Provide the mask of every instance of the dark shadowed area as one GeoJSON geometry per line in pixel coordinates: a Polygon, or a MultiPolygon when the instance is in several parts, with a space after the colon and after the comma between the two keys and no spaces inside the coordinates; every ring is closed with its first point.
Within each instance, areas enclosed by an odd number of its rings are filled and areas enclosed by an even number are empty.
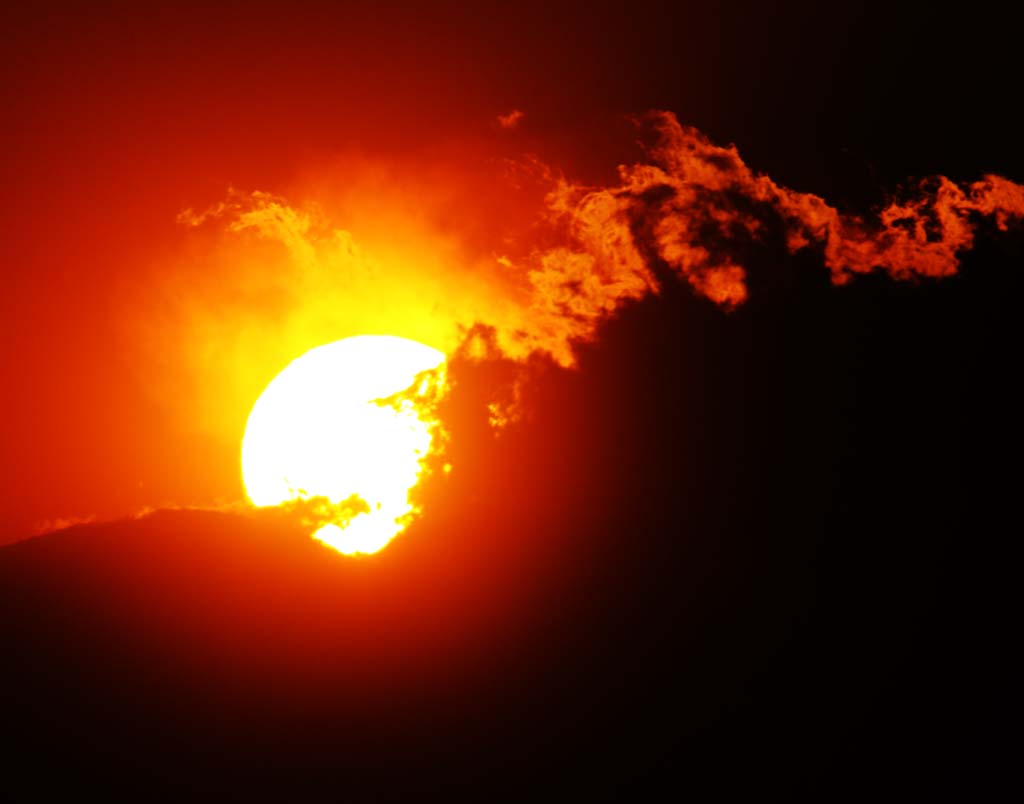
{"type": "Polygon", "coordinates": [[[771,258],[771,277],[751,304],[729,315],[677,284],[625,310],[583,354],[577,372],[536,364],[524,398],[531,417],[493,436],[485,404],[516,369],[502,362],[453,364],[455,387],[446,411],[456,472],[425,485],[423,519],[379,556],[356,562],[325,550],[287,522],[203,512],[158,512],[140,520],[81,526],[4,548],[0,557],[5,664],[2,685],[11,779],[30,792],[69,782],[149,796],[265,800],[510,799],[539,793],[602,800],[652,796],[660,786],[682,796],[861,799],[882,787],[908,796],[994,792],[1006,779],[1008,750],[997,737],[1001,615],[995,607],[1011,554],[1005,532],[988,528],[971,493],[1004,424],[991,401],[1007,390],[991,365],[1013,329],[1005,304],[987,294],[993,277],[1019,289],[1020,240],[983,235],[980,249],[956,280],[909,285],[868,277],[837,290],[810,259],[771,258]]]}

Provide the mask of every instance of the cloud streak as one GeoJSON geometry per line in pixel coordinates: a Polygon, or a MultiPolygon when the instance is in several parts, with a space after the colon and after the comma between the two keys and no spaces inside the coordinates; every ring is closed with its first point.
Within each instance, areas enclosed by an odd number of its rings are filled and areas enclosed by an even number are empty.
{"type": "Polygon", "coordinates": [[[680,125],[673,114],[659,111],[646,117],[657,138],[646,162],[619,167],[619,185],[594,188],[561,181],[548,199],[552,213],[565,219],[574,245],[543,254],[530,275],[546,313],[557,311],[586,330],[585,320],[599,320],[621,302],[657,288],[651,264],[659,261],[686,280],[696,292],[729,309],[744,303],[750,294],[744,256],[779,232],[790,252],[817,249],[834,282],[841,285],[857,275],[881,270],[897,280],[955,275],[961,253],[972,246],[978,217],[990,217],[1001,230],[1024,216],[1024,187],[994,174],[963,187],[942,176],[921,181],[907,199],[891,202],[874,218],[842,213],[816,195],[790,190],[748,168],[734,146],[716,146],[698,130],[680,125]]]}
{"type": "Polygon", "coordinates": [[[672,274],[728,312],[752,297],[751,271],[776,249],[817,254],[834,283],[841,285],[864,273],[883,272],[895,280],[938,279],[956,274],[960,255],[972,246],[979,221],[988,217],[1001,230],[1024,218],[1024,186],[992,174],[965,186],[943,177],[927,179],[871,216],[841,212],[818,196],[789,189],[747,167],[734,146],[717,145],[667,112],[653,112],[639,121],[653,137],[640,162],[619,166],[617,183],[601,187],[574,182],[534,157],[500,158],[489,152],[456,150],[433,162],[409,160],[394,166],[357,157],[328,171],[312,192],[294,191],[298,202],[265,192],[236,192],[203,212],[185,210],[178,220],[196,234],[201,266],[164,273],[163,305],[140,304],[145,317],[133,334],[164,357],[163,372],[154,382],[162,399],[182,400],[192,421],[229,439],[240,438],[246,414],[266,383],[291,360],[314,346],[360,333],[394,334],[419,340],[452,355],[502,356],[519,362],[538,355],[566,368],[575,365],[575,346],[596,339],[601,325],[627,303],[658,293],[672,274]]]}

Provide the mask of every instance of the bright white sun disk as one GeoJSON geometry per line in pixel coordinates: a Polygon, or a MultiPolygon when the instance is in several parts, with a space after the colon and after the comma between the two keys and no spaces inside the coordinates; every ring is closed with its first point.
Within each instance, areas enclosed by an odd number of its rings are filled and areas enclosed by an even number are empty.
{"type": "Polygon", "coordinates": [[[423,458],[431,451],[434,426],[416,393],[389,402],[380,402],[410,388],[421,373],[444,367],[444,354],[418,342],[391,336],[356,336],[315,348],[293,361],[266,388],[250,414],[242,444],[242,473],[248,497],[258,506],[276,505],[295,500],[323,498],[330,502],[319,510],[315,537],[343,553],[372,553],[382,548],[403,529],[413,511],[408,494],[420,479],[423,458]]]}

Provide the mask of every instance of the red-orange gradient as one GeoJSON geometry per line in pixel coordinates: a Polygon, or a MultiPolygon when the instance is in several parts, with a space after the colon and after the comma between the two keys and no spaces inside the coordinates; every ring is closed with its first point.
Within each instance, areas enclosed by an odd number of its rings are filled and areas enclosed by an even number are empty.
{"type": "MultiPolygon", "coordinates": [[[[486,20],[461,20],[460,4],[432,4],[426,15],[403,8],[324,4],[284,10],[279,5],[223,3],[214,7],[101,5],[72,7],[6,5],[0,15],[9,37],[0,55],[1,92],[8,124],[1,133],[4,184],[0,329],[5,344],[4,393],[0,398],[3,505],[0,514],[0,541],[14,540],[78,517],[119,517],[149,506],[229,503],[239,498],[238,442],[254,392],[292,357],[294,342],[275,347],[241,370],[247,393],[233,396],[234,376],[221,390],[200,387],[209,374],[191,374],[199,349],[173,341],[160,322],[211,297],[243,299],[210,271],[215,254],[176,220],[185,208],[205,209],[223,199],[229,186],[285,194],[298,203],[315,198],[311,183],[332,184],[332,164],[388,164],[393,194],[412,193],[403,165],[424,166],[418,177],[444,195],[452,180],[440,174],[446,153],[460,152],[466,162],[483,142],[493,156],[523,150],[497,122],[525,98],[528,85],[557,70],[562,48],[534,32],[534,20],[513,9],[486,14],[486,20]],[[178,297],[190,284],[181,277],[198,279],[200,300],[178,297]],[[531,71],[508,71],[509,59],[528,60],[531,71]],[[224,393],[224,404],[211,411],[201,399],[224,393]]],[[[556,87],[532,92],[534,110],[559,108],[568,96],[597,102],[606,93],[608,68],[595,59],[578,76],[594,89],[556,87]]],[[[448,229],[466,236],[466,210],[448,209],[448,229]]],[[[492,193],[476,198],[472,209],[492,208],[502,200],[492,193]]],[[[430,267],[446,255],[430,249],[416,255],[430,267]]],[[[230,327],[230,310],[219,309],[210,325],[230,327]]]]}
{"type": "MultiPolygon", "coordinates": [[[[591,12],[509,10],[461,26],[450,8],[440,6],[429,15],[352,9],[342,18],[327,10],[282,19],[245,6],[203,14],[187,10],[55,15],[22,10],[7,28],[19,34],[4,63],[11,126],[4,132],[8,205],[3,258],[9,267],[2,319],[9,354],[3,410],[4,539],[15,539],[72,517],[120,517],[145,507],[233,504],[241,498],[237,451],[246,417],[259,392],[290,360],[317,345],[358,333],[401,335],[453,353],[469,332],[493,332],[495,350],[517,360],[540,354],[565,367],[574,364],[573,344],[593,338],[624,302],[658,290],[655,266],[677,270],[701,293],[729,309],[750,294],[744,256],[768,230],[784,230],[790,249],[817,248],[836,281],[879,268],[901,279],[949,275],[981,215],[1007,226],[1024,208],[1021,186],[992,175],[964,187],[942,178],[890,204],[878,215],[841,213],[816,195],[788,190],[666,113],[654,115],[655,138],[642,158],[630,157],[612,121],[680,96],[702,98],[703,78],[681,80],[666,65],[678,50],[659,13],[637,14],[628,31],[591,12]],[[621,48],[649,55],[648,69],[684,89],[656,93],[622,69],[621,48]],[[574,51],[539,25],[539,18],[572,32],[574,51]],[[616,162],[631,162],[613,179],[616,162]]],[[[493,421],[506,420],[515,390],[491,400],[493,421]]]]}

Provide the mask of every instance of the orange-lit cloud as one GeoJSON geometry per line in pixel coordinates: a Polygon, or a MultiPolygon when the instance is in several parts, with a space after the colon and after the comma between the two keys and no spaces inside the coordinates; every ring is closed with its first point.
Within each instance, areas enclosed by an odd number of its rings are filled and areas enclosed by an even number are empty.
{"type": "Polygon", "coordinates": [[[524,112],[518,109],[513,109],[506,114],[498,115],[497,119],[500,126],[505,129],[512,129],[516,128],[525,116],[524,112]]]}
{"type": "Polygon", "coordinates": [[[97,521],[97,517],[93,515],[81,515],[83,516],[59,517],[45,520],[35,523],[33,530],[34,535],[39,535],[73,527],[77,525],[89,524],[97,521]]]}
{"type": "Polygon", "coordinates": [[[745,259],[764,242],[781,236],[790,252],[817,248],[836,285],[856,275],[882,270],[897,280],[925,277],[940,278],[956,273],[959,254],[972,246],[977,217],[991,216],[1000,229],[1024,216],[1024,187],[992,174],[964,188],[943,177],[922,181],[911,198],[890,203],[874,218],[841,213],[816,195],[792,191],[750,170],[734,148],[715,145],[696,129],[681,126],[673,114],[659,111],[646,117],[656,136],[648,162],[619,167],[620,184],[609,187],[589,187],[545,174],[553,185],[545,200],[551,226],[560,236],[556,246],[530,251],[519,264],[507,263],[525,277],[530,289],[519,340],[550,355],[561,365],[573,364],[573,345],[593,338],[600,324],[626,302],[659,290],[658,273],[666,268],[675,271],[698,292],[728,310],[746,302],[749,292],[745,259]]]}
{"type": "Polygon", "coordinates": [[[645,162],[620,167],[617,185],[592,187],[569,181],[531,156],[513,160],[464,147],[436,158],[390,163],[358,156],[296,186],[286,198],[264,192],[233,192],[206,210],[182,212],[180,219],[190,233],[186,253],[161,272],[165,285],[137,300],[131,338],[148,353],[146,380],[196,427],[238,440],[251,405],[265,386],[288,362],[314,346],[358,334],[390,334],[414,339],[452,354],[485,331],[493,349],[517,361],[541,353],[564,367],[574,364],[574,345],[594,338],[600,326],[624,304],[658,291],[665,271],[674,271],[699,293],[730,310],[748,299],[748,257],[766,242],[780,239],[790,251],[816,248],[836,284],[878,269],[897,279],[949,276],[957,270],[958,254],[972,245],[977,217],[990,216],[1001,229],[1024,215],[1024,187],[994,175],[963,188],[942,177],[922,183],[911,197],[890,204],[873,218],[841,213],[816,195],[792,191],[749,169],[733,146],[718,146],[665,111],[647,116],[656,136],[645,162]]]}
{"type": "Polygon", "coordinates": [[[1024,187],[992,174],[964,188],[942,176],[922,182],[910,199],[890,203],[875,219],[841,213],[816,195],[789,190],[754,172],[742,161],[734,146],[716,146],[696,129],[681,126],[672,113],[660,112],[649,115],[658,139],[648,163],[620,167],[621,184],[613,187],[590,188],[562,182],[551,198],[553,209],[568,218],[580,252],[571,258],[578,261],[583,254],[595,261],[590,276],[603,276],[600,286],[578,284],[571,268],[565,280],[543,281],[564,290],[571,284],[584,292],[575,295],[574,312],[600,312],[614,306],[616,295],[632,299],[651,281],[650,260],[660,260],[686,278],[695,290],[727,308],[743,303],[749,295],[742,255],[767,233],[782,231],[790,251],[819,247],[834,281],[841,284],[854,275],[883,270],[896,279],[949,276],[957,271],[959,253],[972,247],[976,216],[991,216],[1001,230],[1024,215],[1024,187]]]}
{"type": "Polygon", "coordinates": [[[511,247],[501,227],[484,218],[503,220],[509,215],[484,215],[471,180],[451,173],[447,180],[415,165],[400,169],[353,157],[321,183],[307,181],[287,199],[262,192],[232,192],[208,209],[186,210],[178,217],[185,235],[180,253],[160,258],[158,278],[127,289],[126,338],[138,357],[133,361],[145,386],[177,415],[180,425],[232,441],[239,439],[250,408],[266,384],[292,360],[315,346],[357,334],[390,334],[410,338],[451,354],[475,321],[493,321],[512,332],[520,304],[510,271],[497,258],[511,247]]]}

